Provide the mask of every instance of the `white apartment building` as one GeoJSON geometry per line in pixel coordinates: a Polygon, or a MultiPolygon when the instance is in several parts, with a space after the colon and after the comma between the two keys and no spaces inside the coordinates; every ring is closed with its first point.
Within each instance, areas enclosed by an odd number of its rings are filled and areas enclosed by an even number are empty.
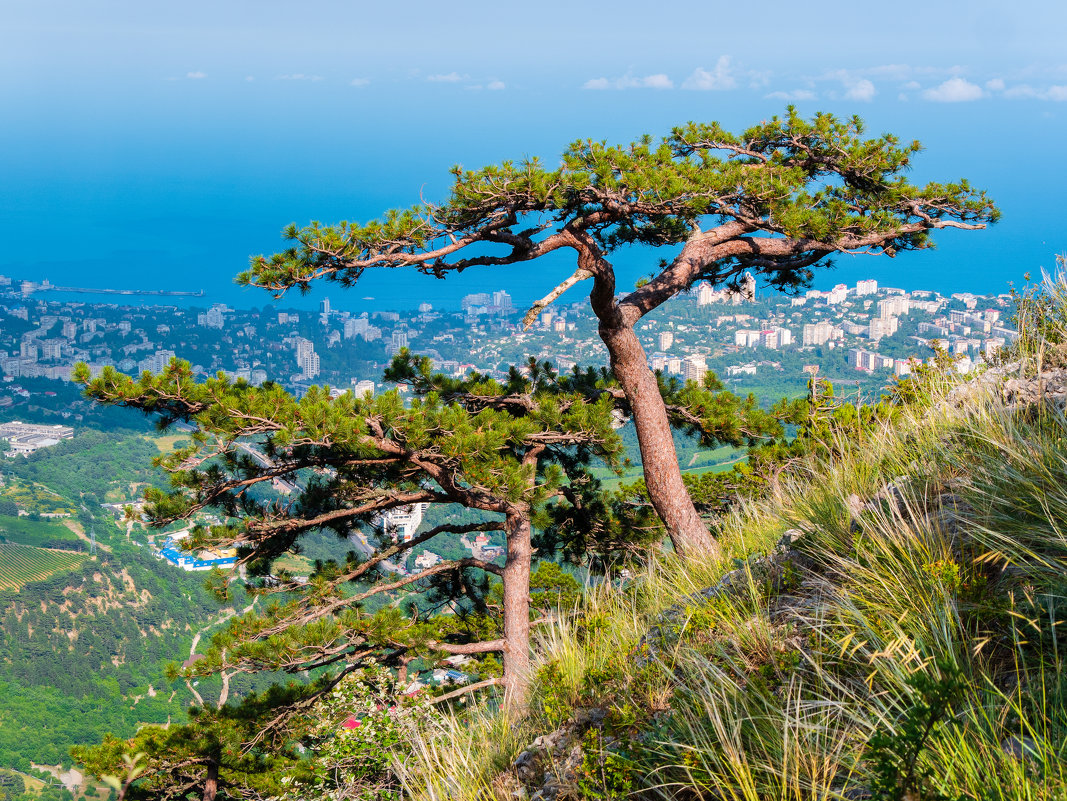
{"type": "Polygon", "coordinates": [[[858,280],[857,282],[855,294],[858,296],[863,296],[877,293],[878,282],[873,279],[858,280]]]}
{"type": "Polygon", "coordinates": [[[809,346],[822,345],[834,337],[834,326],[829,322],[823,321],[813,324],[805,324],[803,328],[802,337],[802,345],[809,346]]]}
{"type": "Polygon", "coordinates": [[[417,503],[398,507],[380,513],[374,516],[372,523],[384,534],[391,536],[395,542],[408,542],[413,538],[423,519],[424,512],[428,507],[429,503],[417,503]]]}
{"type": "Polygon", "coordinates": [[[352,380],[352,391],[355,396],[361,398],[368,393],[372,394],[375,392],[376,386],[374,381],[363,379],[365,380],[352,380]]]}
{"type": "Polygon", "coordinates": [[[735,332],[734,345],[741,347],[753,347],[759,343],[760,335],[760,331],[746,330],[739,330],[735,332]]]}
{"type": "Polygon", "coordinates": [[[891,336],[896,333],[899,327],[899,322],[897,317],[890,317],[886,318],[880,317],[871,320],[868,326],[867,334],[870,339],[877,341],[884,337],[891,336]]]}
{"type": "Polygon", "coordinates": [[[828,305],[836,305],[842,303],[847,299],[848,289],[846,285],[842,284],[837,284],[826,296],[826,301],[828,305]]]}
{"type": "Polygon", "coordinates": [[[910,312],[910,300],[905,296],[895,296],[878,301],[878,309],[879,317],[884,319],[895,316],[905,315],[910,312]]]}
{"type": "Polygon", "coordinates": [[[691,355],[683,358],[682,369],[682,375],[687,380],[701,381],[707,371],[707,366],[704,356],[691,355]]]}
{"type": "Polygon", "coordinates": [[[296,337],[294,340],[296,355],[296,362],[298,367],[301,371],[302,378],[306,380],[312,379],[318,375],[320,371],[320,361],[318,356],[314,350],[313,342],[301,337],[296,337]]]}

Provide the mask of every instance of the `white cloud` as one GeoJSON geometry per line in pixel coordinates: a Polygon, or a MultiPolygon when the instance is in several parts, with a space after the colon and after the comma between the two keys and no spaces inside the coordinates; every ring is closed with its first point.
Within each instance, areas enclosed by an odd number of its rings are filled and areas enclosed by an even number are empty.
{"type": "Polygon", "coordinates": [[[357,77],[352,79],[349,84],[350,86],[357,87],[362,87],[366,86],[370,83],[370,79],[361,77],[357,77]]]}
{"type": "Polygon", "coordinates": [[[605,77],[587,80],[583,85],[583,89],[598,90],[614,89],[618,90],[638,88],[663,89],[672,89],[674,85],[670,78],[665,74],[660,73],[641,77],[628,74],[611,80],[605,77]]]}
{"type": "Polygon", "coordinates": [[[466,80],[468,76],[460,74],[454,71],[446,74],[435,74],[427,76],[426,80],[432,82],[437,82],[454,83],[466,80]]]}
{"type": "Polygon", "coordinates": [[[486,88],[492,91],[498,91],[506,89],[506,84],[502,81],[498,80],[494,80],[489,82],[486,88]]]}
{"type": "Polygon", "coordinates": [[[789,101],[801,101],[814,100],[817,96],[815,92],[805,89],[798,89],[787,92],[783,91],[775,91],[763,96],[768,99],[777,99],[789,101]]]}
{"type": "Polygon", "coordinates": [[[730,56],[724,54],[718,60],[713,70],[708,71],[700,67],[696,68],[682,84],[683,89],[708,91],[706,90],[728,90],[736,88],[737,82],[730,70],[730,56]]]}
{"type": "Polygon", "coordinates": [[[253,82],[255,81],[255,77],[251,75],[247,75],[245,79],[246,82],[253,82]]]}
{"type": "Polygon", "coordinates": [[[854,79],[845,82],[846,88],[845,99],[866,102],[872,100],[877,91],[874,85],[870,80],[864,79],[854,79]]]}
{"type": "Polygon", "coordinates": [[[978,100],[986,94],[981,87],[962,78],[956,77],[947,80],[934,88],[925,90],[921,95],[927,100],[937,102],[964,102],[978,100]]]}
{"type": "Polygon", "coordinates": [[[873,99],[877,91],[872,81],[861,76],[861,71],[853,71],[842,69],[824,74],[823,79],[839,81],[845,90],[844,95],[839,95],[835,92],[829,92],[832,98],[842,97],[846,100],[868,102],[873,99]]]}
{"type": "Polygon", "coordinates": [[[1053,85],[1045,89],[1039,89],[1027,84],[1020,84],[1006,89],[1003,94],[1005,98],[1020,99],[1030,99],[1045,100],[1057,102],[1067,102],[1067,85],[1053,85]]]}
{"type": "Polygon", "coordinates": [[[186,77],[188,79],[203,79],[207,77],[206,73],[198,71],[187,72],[186,77]]]}
{"type": "Polygon", "coordinates": [[[641,80],[641,86],[645,88],[662,89],[672,89],[674,85],[672,80],[665,74],[660,73],[648,76],[641,80]]]}
{"type": "Polygon", "coordinates": [[[913,80],[909,81],[902,86],[902,89],[910,91],[913,91],[921,88],[921,84],[918,82],[913,80]]]}
{"type": "Polygon", "coordinates": [[[276,80],[283,80],[302,81],[306,80],[315,82],[324,80],[322,76],[299,73],[287,74],[277,76],[276,80]]]}
{"type": "Polygon", "coordinates": [[[1033,87],[1027,84],[1020,84],[1006,89],[1004,92],[1005,97],[1016,99],[1020,98],[1027,99],[1040,99],[1040,92],[1033,87]]]}
{"type": "Polygon", "coordinates": [[[992,91],[1003,91],[1005,88],[1005,82],[999,78],[995,78],[985,82],[985,89],[992,91]]]}

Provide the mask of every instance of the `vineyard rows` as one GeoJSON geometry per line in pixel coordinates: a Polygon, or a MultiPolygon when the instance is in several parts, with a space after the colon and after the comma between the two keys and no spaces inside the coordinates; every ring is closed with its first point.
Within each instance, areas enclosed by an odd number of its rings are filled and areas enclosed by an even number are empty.
{"type": "Polygon", "coordinates": [[[0,590],[16,589],[27,583],[43,580],[54,573],[76,567],[87,557],[81,554],[62,552],[0,542],[0,590]]]}

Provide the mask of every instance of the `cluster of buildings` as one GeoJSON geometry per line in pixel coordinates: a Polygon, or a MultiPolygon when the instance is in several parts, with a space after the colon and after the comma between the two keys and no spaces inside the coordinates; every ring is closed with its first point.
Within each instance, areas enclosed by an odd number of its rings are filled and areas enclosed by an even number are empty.
{"type": "Polygon", "coordinates": [[[7,442],[8,448],[3,454],[8,457],[20,455],[24,456],[34,452],[39,449],[52,446],[58,444],[61,440],[73,438],[75,429],[61,425],[50,425],[26,423],[17,421],[12,421],[5,423],[0,423],[0,439],[7,442]]]}
{"type": "MultiPolygon", "coordinates": [[[[7,402],[2,388],[19,377],[68,379],[74,362],[86,361],[94,372],[110,366],[131,375],[161,371],[173,357],[185,358],[200,377],[222,372],[255,385],[274,379],[299,395],[313,384],[328,383],[334,391],[373,392],[392,356],[405,347],[432,359],[436,370],[458,377],[473,371],[504,378],[509,367],[532,358],[551,361],[559,370],[607,364],[607,354],[587,303],[556,303],[542,312],[529,330],[522,328],[512,297],[501,289],[464,296],[459,311],[437,311],[428,301],[407,312],[379,310],[357,313],[336,309],[324,298],[315,312],[240,310],[219,303],[198,311],[171,306],[128,307],[110,303],[48,302],[24,295],[12,279],[0,279],[0,320],[12,323],[0,327],[0,407],[7,402]]],[[[745,273],[733,287],[715,288],[704,281],[672,303],[665,304],[638,324],[638,335],[654,369],[686,379],[700,379],[709,368],[729,378],[748,379],[766,370],[799,372],[799,363],[821,360],[862,371],[906,373],[912,360],[929,358],[934,340],[960,358],[963,369],[1012,341],[1015,334],[1003,321],[1012,298],[961,293],[947,297],[925,290],[911,291],[881,287],[873,278],[790,297],[773,293],[758,297],[755,277],[745,273]]]]}
{"type": "Polygon", "coordinates": [[[182,542],[190,537],[190,532],[186,530],[168,534],[161,544],[152,550],[157,559],[165,560],[172,565],[187,571],[206,571],[216,568],[226,570],[234,568],[237,560],[236,548],[205,549],[195,552],[183,550],[182,542]]]}
{"type": "MultiPolygon", "coordinates": [[[[771,296],[757,302],[762,314],[735,312],[715,316],[704,329],[671,321],[657,330],[653,322],[642,326],[651,333],[651,367],[686,378],[698,378],[713,358],[717,369],[729,377],[752,376],[764,365],[782,369],[779,360],[737,358],[746,350],[791,351],[818,351],[824,358],[838,348],[847,355],[847,365],[858,372],[890,371],[899,376],[909,374],[916,363],[928,358],[936,346],[958,356],[956,367],[962,372],[969,372],[980,359],[1011,343],[1018,334],[1001,322],[1006,308],[1012,304],[1010,295],[985,296],[961,292],[948,297],[926,290],[911,291],[879,287],[875,279],[864,279],[852,287],[841,283],[828,290],[811,290],[798,297],[771,296]],[[893,343],[887,350],[881,342],[893,343]]],[[[757,304],[753,288],[731,293],[702,284],[697,287],[697,306],[757,304]]]]}

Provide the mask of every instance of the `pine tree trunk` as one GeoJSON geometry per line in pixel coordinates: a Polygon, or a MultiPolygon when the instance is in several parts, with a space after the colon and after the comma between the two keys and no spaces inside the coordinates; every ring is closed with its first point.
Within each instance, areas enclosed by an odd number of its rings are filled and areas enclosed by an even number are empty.
{"type": "Polygon", "coordinates": [[[219,766],[216,760],[210,759],[207,764],[207,770],[202,797],[202,801],[215,801],[218,790],[218,784],[219,766]]]}
{"type": "Polygon", "coordinates": [[[721,549],[701,519],[683,483],[666,409],[654,374],[648,366],[646,355],[632,327],[624,325],[610,329],[602,320],[599,333],[609,351],[613,372],[628,400],[637,432],[646,486],[651,503],[664,524],[675,551],[684,557],[720,557],[721,549]]]}
{"type": "Polygon", "coordinates": [[[507,556],[503,573],[503,623],[505,644],[503,654],[505,706],[513,710],[522,710],[526,706],[529,683],[530,654],[529,586],[532,558],[530,515],[524,511],[515,510],[506,515],[507,556]]]}

